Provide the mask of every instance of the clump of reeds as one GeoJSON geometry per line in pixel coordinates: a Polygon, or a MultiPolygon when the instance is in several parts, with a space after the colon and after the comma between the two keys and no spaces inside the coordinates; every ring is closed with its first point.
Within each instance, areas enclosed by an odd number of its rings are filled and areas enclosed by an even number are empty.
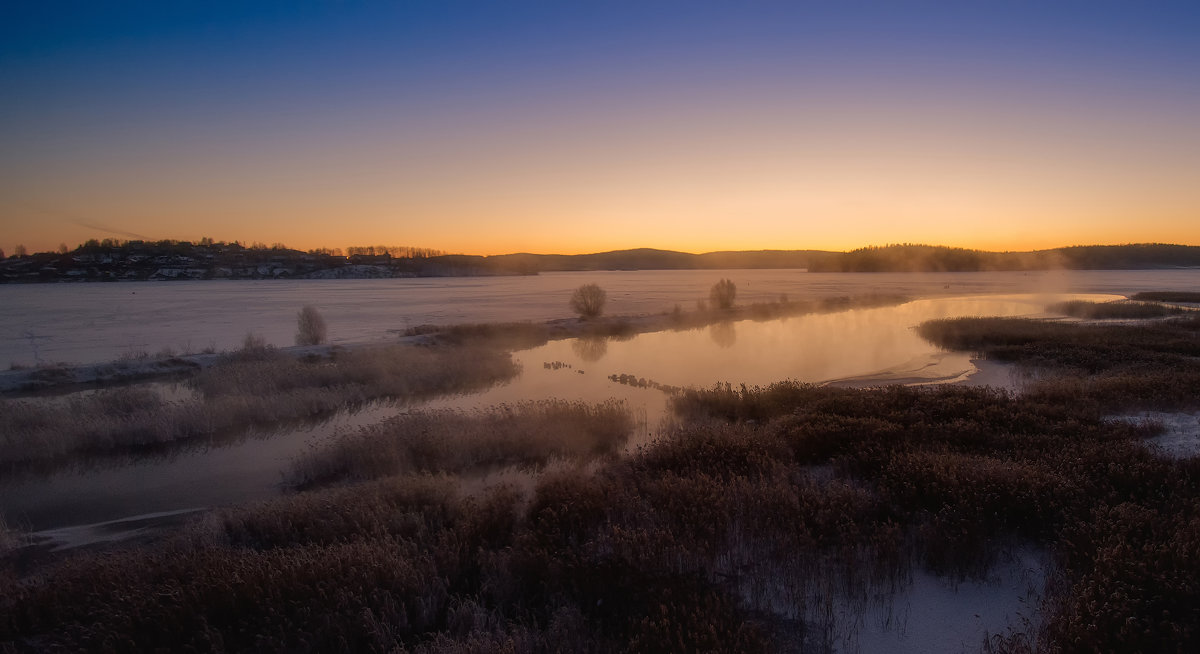
{"type": "Polygon", "coordinates": [[[1200,292],[1160,291],[1158,292],[1139,292],[1130,297],[1131,300],[1140,301],[1165,302],[1176,303],[1200,303],[1200,292]]]}
{"type": "Polygon", "coordinates": [[[672,395],[682,392],[683,388],[681,387],[661,383],[654,380],[625,373],[617,374],[609,374],[609,379],[615,383],[638,388],[651,388],[672,395]]]}
{"type": "Polygon", "coordinates": [[[365,479],[411,472],[460,472],[506,466],[540,466],[555,458],[583,459],[614,454],[622,449],[635,427],[633,417],[623,404],[615,401],[593,404],[555,400],[525,402],[497,407],[485,411],[465,412],[448,410],[411,412],[363,428],[354,435],[342,437],[298,458],[292,467],[295,485],[306,486],[345,479],[365,479]]]}
{"type": "Polygon", "coordinates": [[[1150,319],[1182,314],[1186,309],[1157,303],[1121,301],[1109,302],[1096,302],[1080,300],[1075,300],[1048,305],[1045,309],[1047,313],[1058,313],[1077,318],[1107,320],[1111,319],[1130,320],[1150,319]]]}
{"type": "Polygon", "coordinates": [[[456,345],[468,344],[511,349],[526,349],[543,345],[550,339],[550,330],[546,325],[529,322],[507,322],[503,323],[467,323],[443,326],[433,325],[421,325],[405,330],[404,336],[426,336],[438,343],[456,345]]]}

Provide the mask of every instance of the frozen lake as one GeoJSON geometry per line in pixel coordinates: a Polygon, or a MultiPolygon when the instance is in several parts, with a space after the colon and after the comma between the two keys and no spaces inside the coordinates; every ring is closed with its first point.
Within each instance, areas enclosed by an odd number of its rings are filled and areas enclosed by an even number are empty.
{"type": "Polygon", "coordinates": [[[378,342],[394,338],[397,332],[416,325],[556,319],[571,316],[567,303],[572,290],[584,283],[598,283],[608,292],[608,315],[669,312],[676,304],[691,310],[717,280],[727,277],[737,283],[739,303],[776,300],[785,293],[792,300],[873,293],[905,294],[915,297],[1012,293],[1127,293],[1145,290],[1200,290],[1200,268],[1147,271],[1064,271],[977,273],[809,273],[798,270],[619,271],[551,273],[525,277],[502,277],[348,280],[195,281],[11,285],[0,285],[0,366],[63,362],[89,363],[145,354],[234,349],[249,332],[264,337],[268,343],[280,346],[293,344],[297,311],[307,303],[316,306],[327,319],[331,343],[378,342]]]}

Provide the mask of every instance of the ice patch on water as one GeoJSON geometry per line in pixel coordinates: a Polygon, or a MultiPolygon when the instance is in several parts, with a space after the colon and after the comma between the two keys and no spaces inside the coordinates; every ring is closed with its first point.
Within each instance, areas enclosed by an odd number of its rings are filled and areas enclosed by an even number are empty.
{"type": "Polygon", "coordinates": [[[200,511],[205,510],[205,506],[142,514],[114,520],[90,524],[66,526],[32,533],[30,537],[31,542],[47,544],[54,550],[65,550],[98,543],[122,541],[143,534],[183,516],[200,511]]]}
{"type": "Polygon", "coordinates": [[[1147,411],[1117,418],[1137,423],[1151,422],[1161,424],[1164,429],[1163,433],[1144,441],[1145,445],[1163,456],[1179,459],[1200,455],[1200,412],[1168,412],[1147,411]]]}

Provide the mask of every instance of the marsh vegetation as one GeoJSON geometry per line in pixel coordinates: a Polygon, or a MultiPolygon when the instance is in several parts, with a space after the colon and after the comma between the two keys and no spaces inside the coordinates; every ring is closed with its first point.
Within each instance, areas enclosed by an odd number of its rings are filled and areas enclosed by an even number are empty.
{"type": "Polygon", "coordinates": [[[1130,299],[1135,301],[1181,303],[1200,303],[1200,292],[1174,291],[1150,291],[1137,293],[1131,296],[1130,299]]]}
{"type": "Polygon", "coordinates": [[[1150,302],[1117,301],[1111,302],[1096,302],[1081,300],[1051,304],[1045,309],[1052,313],[1058,313],[1077,318],[1099,320],[1112,319],[1137,320],[1183,314],[1187,310],[1179,307],[1150,302]]]}
{"type": "MultiPolygon", "coordinates": [[[[848,637],[836,606],[860,611],[906,584],[916,566],[961,579],[983,574],[1005,551],[1030,545],[1051,551],[1057,566],[1037,631],[999,634],[988,643],[1001,651],[1071,647],[1149,651],[1190,649],[1200,635],[1192,580],[1200,571],[1200,487],[1192,464],[1156,458],[1137,444],[1151,429],[1107,420],[1087,407],[1015,398],[990,389],[948,388],[837,389],[787,383],[758,388],[687,391],[677,399],[678,423],[654,443],[591,468],[559,467],[539,476],[530,492],[506,484],[474,492],[445,472],[460,465],[411,465],[411,448],[393,449],[397,426],[363,435],[362,447],[392,461],[380,467],[372,456],[336,456],[359,479],[398,472],[377,480],[307,492],[263,505],[216,512],[175,540],[142,551],[74,557],[42,581],[18,586],[5,597],[0,639],[50,646],[122,649],[214,646],[227,650],[488,651],[516,642],[527,651],[769,651],[786,641],[825,651],[848,637]]],[[[543,465],[542,436],[493,424],[490,433],[533,446],[505,446],[505,462],[543,465]]],[[[495,458],[497,439],[460,439],[430,461],[486,461],[495,458]]]]}
{"type": "Polygon", "coordinates": [[[409,473],[470,473],[507,466],[540,467],[559,459],[580,462],[619,453],[635,428],[629,409],[614,401],[598,404],[558,401],[532,401],[480,411],[418,411],[402,414],[314,448],[294,462],[291,483],[299,487],[312,487],[345,480],[361,480],[409,473]]]}
{"type": "Polygon", "coordinates": [[[1,465],[47,464],[73,456],[125,452],[131,449],[161,447],[191,439],[211,437],[255,426],[268,426],[287,420],[320,416],[377,399],[426,397],[438,394],[479,389],[514,376],[518,372],[510,356],[500,349],[479,347],[439,348],[392,346],[332,352],[332,356],[297,359],[250,337],[241,349],[225,356],[218,364],[198,372],[182,383],[192,392],[186,399],[166,400],[157,389],[135,386],[74,394],[63,406],[30,398],[0,398],[1,465]]]}
{"type": "Polygon", "coordinates": [[[1074,405],[1085,405],[1112,413],[1141,409],[1174,409],[1194,407],[1200,394],[1200,314],[1190,313],[1167,320],[1130,324],[1077,324],[1006,318],[963,318],[933,321],[921,325],[919,331],[925,337],[946,348],[970,351],[989,359],[1019,364],[1042,377],[1028,386],[1024,395],[1027,401],[1050,401],[1074,405]]]}

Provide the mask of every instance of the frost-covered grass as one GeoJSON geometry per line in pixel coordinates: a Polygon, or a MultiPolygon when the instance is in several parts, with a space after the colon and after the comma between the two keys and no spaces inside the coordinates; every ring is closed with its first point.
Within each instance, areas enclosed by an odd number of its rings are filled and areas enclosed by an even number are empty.
{"type": "MultiPolygon", "coordinates": [[[[0,594],[0,641],[72,648],[185,648],[218,641],[226,649],[291,650],[295,648],[479,652],[517,642],[536,651],[772,651],[799,640],[818,650],[851,637],[858,616],[908,583],[917,567],[951,579],[978,578],[1017,547],[1050,552],[1057,570],[1032,631],[997,635],[988,642],[999,651],[1075,646],[1132,651],[1190,650],[1200,639],[1200,597],[1192,587],[1200,569],[1200,475],[1193,462],[1164,460],[1139,446],[1148,429],[1102,418],[1083,407],[1027,400],[984,388],[893,388],[866,390],[779,384],[768,388],[691,391],[679,399],[680,419],[662,438],[623,457],[541,473],[529,493],[505,485],[468,494],[459,479],[421,470],[467,469],[495,459],[524,425],[550,432],[549,417],[579,407],[534,405],[518,418],[507,412],[405,419],[352,439],[348,451],[385,461],[360,476],[381,479],[298,493],[267,504],[219,511],[171,544],[106,556],[79,554],[42,579],[0,594]],[[440,430],[410,442],[405,435],[424,428],[440,430]]],[[[498,458],[537,464],[543,452],[519,448],[498,458]]]]}
{"type": "Polygon", "coordinates": [[[1091,404],[1095,410],[1113,413],[1125,410],[1194,408],[1200,404],[1200,319],[1200,315],[1190,314],[1170,319],[1135,325],[1057,323],[1037,320],[1002,318],[965,318],[930,321],[919,326],[919,334],[936,344],[951,349],[976,352],[989,359],[1015,363],[1047,373],[1026,388],[1026,397],[1065,404],[1091,404]]]}
{"type": "Polygon", "coordinates": [[[494,408],[470,413],[450,410],[413,412],[362,428],[359,432],[338,438],[299,457],[293,464],[293,484],[306,487],[347,479],[368,479],[411,472],[458,473],[511,465],[536,467],[558,458],[579,460],[616,454],[623,448],[636,425],[627,407],[615,401],[598,404],[545,400],[494,408]]]}
{"type": "MultiPolygon", "coordinates": [[[[773,651],[798,640],[815,649],[837,646],[874,603],[905,587],[918,567],[952,579],[981,577],[1010,550],[1030,548],[1050,553],[1055,569],[1039,618],[1027,632],[1000,634],[987,641],[994,651],[1069,648],[1133,651],[1191,651],[1200,640],[1200,482],[1195,462],[1163,459],[1139,445],[1152,429],[1102,418],[1090,405],[1018,397],[990,389],[953,387],[854,389],[778,384],[763,388],[686,391],[676,401],[679,419],[661,438],[622,457],[540,473],[529,493],[507,485],[468,493],[460,479],[423,471],[469,470],[493,462],[538,464],[557,441],[555,424],[612,421],[609,406],[535,405],[472,415],[414,415],[364,432],[319,457],[343,484],[293,495],[265,505],[218,511],[174,543],[107,557],[82,553],[43,578],[0,594],[0,642],[71,648],[189,648],[219,641],[225,649],[486,651],[518,642],[532,651],[773,651]],[[348,486],[345,480],[384,476],[348,486]]],[[[566,446],[591,454],[611,441],[588,437],[566,446]]]]}
{"type": "Polygon", "coordinates": [[[331,359],[297,359],[267,347],[248,347],[195,374],[186,382],[195,392],[194,398],[168,402],[155,389],[136,386],[108,389],[74,397],[63,404],[32,399],[0,399],[0,465],[50,461],[80,454],[97,454],[165,444],[326,414],[374,399],[416,397],[481,388],[512,377],[517,371],[510,355],[493,349],[390,346],[335,353],[331,359]]]}

